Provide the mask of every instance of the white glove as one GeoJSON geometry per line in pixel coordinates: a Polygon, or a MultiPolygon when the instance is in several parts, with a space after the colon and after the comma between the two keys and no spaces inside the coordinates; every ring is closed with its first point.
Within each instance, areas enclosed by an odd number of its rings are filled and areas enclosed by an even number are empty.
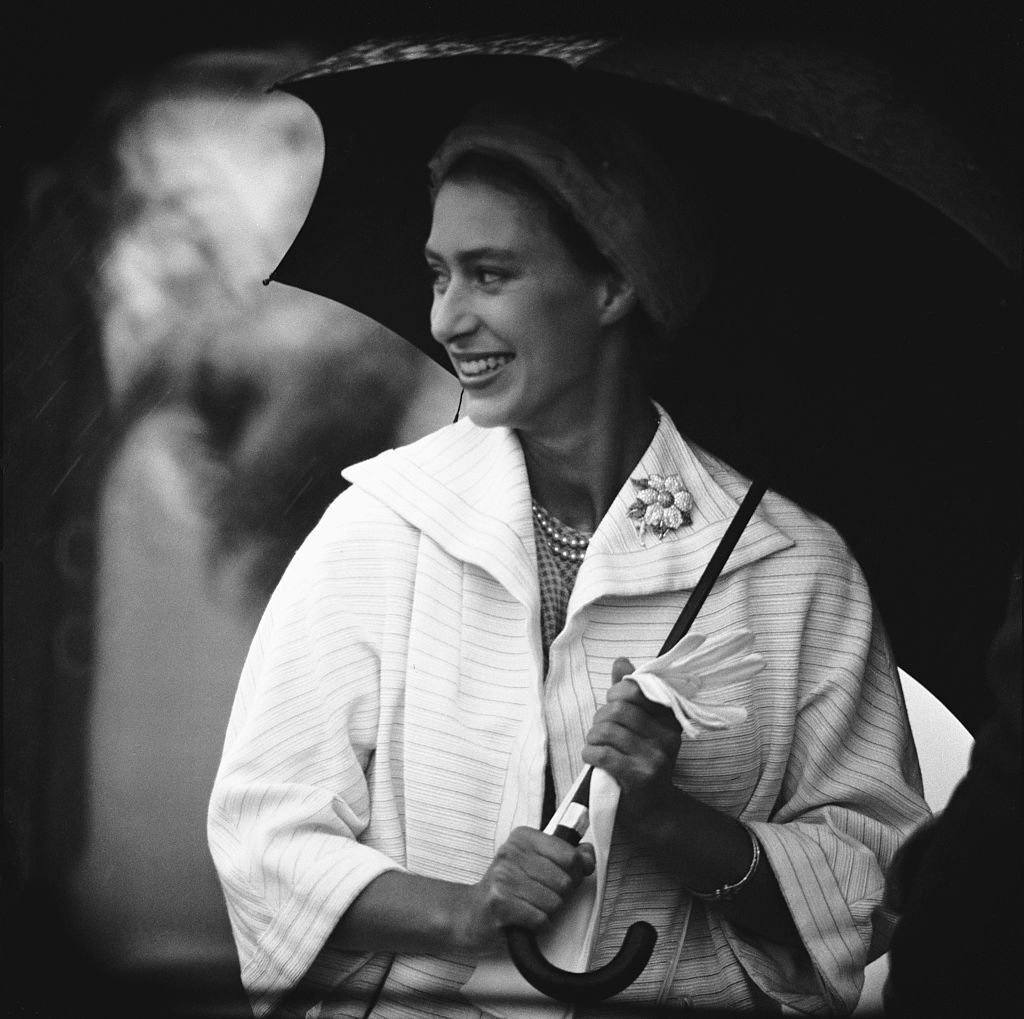
{"type": "Polygon", "coordinates": [[[634,680],[648,699],[672,710],[686,737],[693,739],[702,731],[726,728],[746,719],[746,710],[741,706],[719,704],[724,687],[753,677],[765,668],[764,656],[754,651],[754,636],[747,630],[735,630],[708,638],[700,634],[689,634],[666,653],[639,667],[628,677],[634,680]]]}

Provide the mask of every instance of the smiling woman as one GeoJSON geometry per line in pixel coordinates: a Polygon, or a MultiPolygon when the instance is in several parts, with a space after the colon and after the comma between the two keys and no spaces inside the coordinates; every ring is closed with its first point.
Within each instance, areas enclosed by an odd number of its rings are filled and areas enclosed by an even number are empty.
{"type": "Polygon", "coordinates": [[[564,432],[567,422],[582,421],[586,408],[594,406],[595,387],[606,388],[612,379],[619,388],[627,335],[617,329],[613,340],[607,327],[624,319],[635,300],[632,290],[610,265],[602,272],[584,270],[546,222],[536,203],[478,181],[453,178],[444,181],[437,195],[427,257],[434,274],[434,298],[430,324],[435,339],[444,345],[466,394],[466,414],[481,427],[510,426],[541,440],[564,432]]]}
{"type": "Polygon", "coordinates": [[[243,670],[210,807],[210,844],[229,903],[245,982],[258,1014],[314,1007],[335,1015],[514,1015],[544,999],[520,981],[504,953],[510,927],[545,934],[583,970],[610,960],[637,912],[659,932],[648,966],[620,996],[631,1007],[655,1004],[841,1011],[855,1005],[870,944],[881,952],[889,931],[879,905],[886,867],[903,839],[927,815],[891,653],[860,570],[833,529],[773,492],[745,528],[702,613],[682,686],[704,704],[691,717],[648,698],[644,670],[703,572],[750,484],[732,468],[688,442],[646,389],[650,351],[674,342],[707,288],[712,265],[696,192],[674,184],[652,149],[611,109],[548,95],[541,107],[478,110],[443,140],[431,162],[433,214],[425,251],[434,293],[430,324],[465,392],[465,417],[435,434],[345,470],[351,484],[299,550],[273,596],[243,670]],[[577,846],[552,834],[583,762],[598,769],[592,797],[610,796],[616,824],[599,824],[577,846]]]}

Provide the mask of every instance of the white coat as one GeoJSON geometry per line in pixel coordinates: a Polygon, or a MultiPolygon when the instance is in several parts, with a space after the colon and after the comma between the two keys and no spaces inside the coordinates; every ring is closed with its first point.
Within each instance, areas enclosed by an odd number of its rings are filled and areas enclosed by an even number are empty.
{"type": "MultiPolygon", "coordinates": [[[[362,1015],[351,996],[379,982],[389,960],[336,951],[326,942],[338,919],[369,882],[391,868],[468,884],[479,879],[513,826],[540,823],[547,757],[560,798],[578,772],[585,733],[608,688],[615,657],[648,660],[656,654],[744,495],[748,483],[723,463],[687,444],[665,415],[633,477],[679,473],[695,501],[692,524],[643,544],[626,512],[636,493],[628,481],[595,531],[572,593],[565,628],[551,646],[548,676],[542,676],[539,595],[529,487],[516,434],[462,422],[345,471],[353,486],[336,500],[297,554],[268,605],[242,674],[209,811],[209,840],[226,896],[246,984],[258,1015],[270,1011],[304,976],[303,993],[329,1002],[324,1013],[362,1015]]],[[[791,1006],[804,1011],[840,1012],[853,1008],[875,931],[872,918],[882,893],[885,869],[903,838],[928,815],[893,660],[861,572],[831,527],[770,492],[747,527],[692,630],[708,635],[739,627],[752,630],[768,666],[732,693],[749,710],[746,723],[683,743],[674,780],[696,797],[748,823],[762,844],[804,943],[791,952],[742,934],[709,905],[697,903],[622,833],[616,833],[596,965],[614,953],[631,921],[646,918],[660,933],[655,955],[640,979],[617,1000],[683,1002],[706,1008],[791,1006]]],[[[388,974],[387,994],[373,1015],[478,1015],[457,993],[473,966],[462,959],[399,955],[388,974]]]]}

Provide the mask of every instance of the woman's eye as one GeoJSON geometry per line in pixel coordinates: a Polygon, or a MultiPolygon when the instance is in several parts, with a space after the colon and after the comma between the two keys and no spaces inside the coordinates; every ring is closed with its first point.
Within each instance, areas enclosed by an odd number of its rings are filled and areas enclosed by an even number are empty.
{"type": "Polygon", "coordinates": [[[500,282],[505,278],[505,274],[495,269],[484,267],[479,267],[475,273],[477,282],[485,286],[493,285],[500,282]]]}
{"type": "Polygon", "coordinates": [[[447,287],[448,281],[448,276],[442,269],[436,266],[427,266],[426,268],[429,281],[432,288],[435,292],[441,292],[447,287]]]}

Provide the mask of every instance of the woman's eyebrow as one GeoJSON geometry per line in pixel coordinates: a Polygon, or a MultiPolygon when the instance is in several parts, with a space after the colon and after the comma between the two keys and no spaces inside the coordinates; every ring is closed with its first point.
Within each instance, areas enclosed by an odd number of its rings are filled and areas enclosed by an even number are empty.
{"type": "MultiPolygon", "coordinates": [[[[511,261],[515,259],[516,253],[511,249],[493,246],[482,246],[457,252],[455,256],[456,260],[462,264],[483,260],[492,260],[511,261]]],[[[423,253],[426,260],[444,261],[444,257],[426,245],[423,253]]]]}

